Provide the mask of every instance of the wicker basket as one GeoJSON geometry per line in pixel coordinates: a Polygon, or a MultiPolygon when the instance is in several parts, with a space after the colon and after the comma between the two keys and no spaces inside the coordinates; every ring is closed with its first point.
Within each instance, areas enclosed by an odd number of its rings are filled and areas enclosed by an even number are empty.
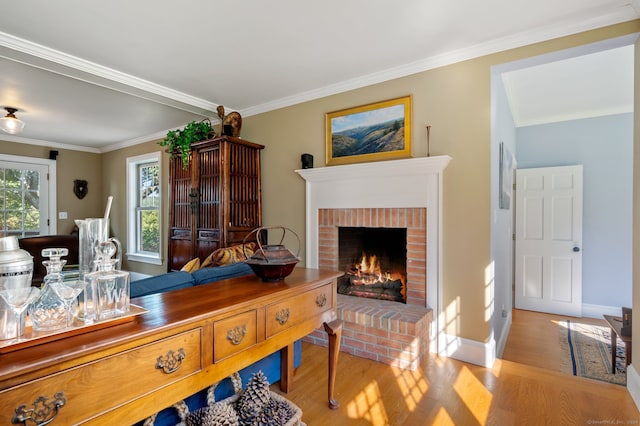
{"type": "MultiPolygon", "coordinates": [[[[218,382],[209,387],[207,391],[207,406],[212,407],[216,404],[224,404],[234,406],[239,398],[242,391],[242,380],[239,373],[235,372],[230,377],[235,394],[220,401],[215,401],[215,390],[220,382],[218,382]]],[[[287,404],[294,414],[287,422],[282,424],[282,426],[307,426],[302,420],[302,410],[296,405],[284,397],[272,391],[269,391],[270,398],[276,401],[287,404]]],[[[184,401],[180,401],[172,406],[176,409],[181,421],[177,426],[186,426],[186,420],[190,414],[189,409],[184,401]]],[[[144,426],[154,426],[155,415],[145,419],[144,426]]]]}

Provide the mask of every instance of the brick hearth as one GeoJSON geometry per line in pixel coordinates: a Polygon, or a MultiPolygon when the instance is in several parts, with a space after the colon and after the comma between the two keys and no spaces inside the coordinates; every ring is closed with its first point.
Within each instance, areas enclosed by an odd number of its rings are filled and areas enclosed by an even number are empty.
{"type": "MultiPolygon", "coordinates": [[[[429,351],[429,331],[432,314],[431,309],[389,301],[348,296],[339,294],[337,298],[337,317],[343,321],[343,333],[341,343],[341,351],[360,357],[373,360],[394,366],[414,370],[418,368],[423,355],[429,351]]],[[[308,342],[326,347],[328,344],[326,331],[318,329],[303,339],[308,342]]]]}
{"type": "MultiPolygon", "coordinates": [[[[354,355],[405,368],[416,369],[423,355],[428,351],[431,316],[431,310],[426,307],[426,252],[427,248],[426,229],[427,214],[425,208],[351,208],[347,209],[318,209],[319,236],[318,263],[319,268],[338,269],[338,226],[363,227],[407,228],[407,304],[342,295],[338,295],[337,315],[343,322],[343,336],[340,350],[354,355]]],[[[317,331],[307,337],[306,342],[327,346],[326,333],[317,331]]]]}

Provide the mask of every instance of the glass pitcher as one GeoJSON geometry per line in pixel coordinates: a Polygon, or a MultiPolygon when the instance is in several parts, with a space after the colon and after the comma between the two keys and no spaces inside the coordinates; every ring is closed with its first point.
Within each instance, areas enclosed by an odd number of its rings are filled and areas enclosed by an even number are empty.
{"type": "Polygon", "coordinates": [[[85,274],[95,271],[95,264],[96,256],[95,248],[96,244],[105,241],[109,238],[109,219],[101,218],[88,218],[86,219],[76,219],[75,222],[79,229],[79,250],[78,254],[79,258],[79,278],[83,279],[85,274]]]}
{"type": "Polygon", "coordinates": [[[98,269],[97,247],[103,242],[110,241],[117,247],[117,263],[114,268],[118,270],[121,263],[121,244],[116,238],[109,238],[109,219],[103,218],[88,218],[86,219],[77,219],[75,222],[79,229],[79,279],[87,281],[87,286],[85,290],[79,297],[79,307],[78,318],[86,323],[92,323],[98,319],[98,311],[97,288],[90,285],[89,281],[85,278],[87,274],[94,272],[98,269]]]}

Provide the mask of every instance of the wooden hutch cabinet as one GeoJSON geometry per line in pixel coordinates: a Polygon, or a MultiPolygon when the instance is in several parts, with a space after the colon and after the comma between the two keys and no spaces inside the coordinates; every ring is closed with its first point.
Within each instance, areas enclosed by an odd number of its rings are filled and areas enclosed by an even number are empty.
{"type": "Polygon", "coordinates": [[[168,271],[179,270],[191,259],[198,257],[203,260],[212,252],[218,248],[240,243],[249,232],[262,225],[261,180],[260,151],[264,146],[241,139],[228,136],[223,136],[192,144],[188,168],[184,170],[182,159],[177,152],[170,161],[170,208],[168,250],[168,271]]]}

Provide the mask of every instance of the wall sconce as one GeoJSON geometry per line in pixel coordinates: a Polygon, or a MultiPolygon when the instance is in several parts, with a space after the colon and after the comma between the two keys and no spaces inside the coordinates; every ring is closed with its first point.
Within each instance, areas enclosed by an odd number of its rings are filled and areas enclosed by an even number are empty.
{"type": "Polygon", "coordinates": [[[5,132],[11,134],[16,134],[21,133],[25,126],[25,123],[17,118],[14,113],[18,111],[18,109],[10,107],[3,108],[7,111],[7,115],[0,119],[0,128],[5,132]]]}

